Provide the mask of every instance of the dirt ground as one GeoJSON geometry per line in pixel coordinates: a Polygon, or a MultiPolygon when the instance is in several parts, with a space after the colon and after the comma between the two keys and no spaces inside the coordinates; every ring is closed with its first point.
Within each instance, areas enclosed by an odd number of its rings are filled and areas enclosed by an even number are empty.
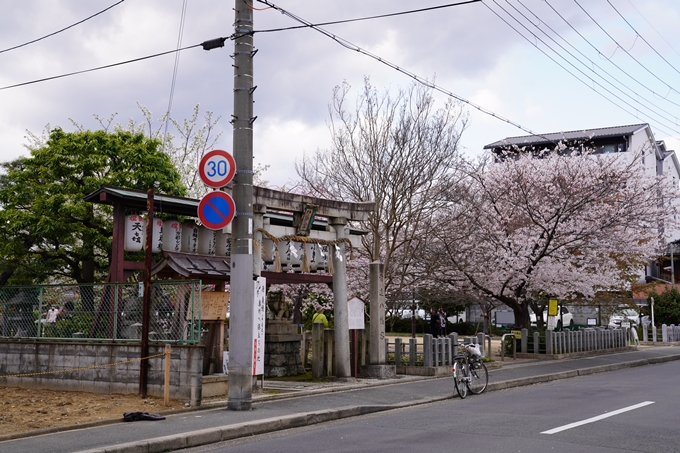
{"type": "Polygon", "coordinates": [[[157,413],[185,407],[185,401],[170,400],[170,406],[165,406],[163,398],[150,397],[143,399],[136,395],[103,395],[81,392],[68,392],[45,390],[31,390],[8,387],[0,387],[0,436],[22,433],[50,428],[77,425],[104,420],[117,419],[122,419],[124,412],[142,411],[152,413],[157,413]]]}

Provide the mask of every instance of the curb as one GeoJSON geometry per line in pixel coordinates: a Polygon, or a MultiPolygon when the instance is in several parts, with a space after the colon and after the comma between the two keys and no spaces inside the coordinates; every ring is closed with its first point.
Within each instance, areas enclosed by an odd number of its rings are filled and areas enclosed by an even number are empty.
{"type": "MultiPolygon", "coordinates": [[[[78,453],[157,453],[205,445],[287,429],[313,425],[330,421],[443,401],[454,398],[453,389],[451,395],[387,405],[350,406],[278,417],[195,431],[87,450],[78,453]]],[[[592,367],[490,383],[486,391],[502,390],[559,380],[608,372],[648,365],[680,360],[680,354],[669,356],[644,359],[627,362],[592,367]]]]}

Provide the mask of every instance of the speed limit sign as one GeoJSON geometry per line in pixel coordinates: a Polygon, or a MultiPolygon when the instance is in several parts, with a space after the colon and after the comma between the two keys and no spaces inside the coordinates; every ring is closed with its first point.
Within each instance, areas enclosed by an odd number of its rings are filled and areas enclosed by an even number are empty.
{"type": "Polygon", "coordinates": [[[199,173],[202,180],[207,186],[214,188],[221,188],[230,182],[235,174],[236,168],[235,160],[231,154],[223,150],[212,150],[204,155],[199,164],[199,173]]]}

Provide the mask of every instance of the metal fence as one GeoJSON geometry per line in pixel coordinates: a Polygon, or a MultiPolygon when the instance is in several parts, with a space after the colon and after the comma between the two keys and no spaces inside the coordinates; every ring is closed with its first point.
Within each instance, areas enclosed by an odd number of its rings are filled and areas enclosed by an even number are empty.
{"type": "MultiPolygon", "coordinates": [[[[141,340],[143,305],[143,285],[136,283],[110,283],[112,284],[46,285],[23,287],[0,287],[0,338],[23,338],[113,340],[141,340]]],[[[185,343],[198,343],[201,337],[201,307],[202,295],[200,281],[153,282],[151,288],[149,339],[185,343]]]]}

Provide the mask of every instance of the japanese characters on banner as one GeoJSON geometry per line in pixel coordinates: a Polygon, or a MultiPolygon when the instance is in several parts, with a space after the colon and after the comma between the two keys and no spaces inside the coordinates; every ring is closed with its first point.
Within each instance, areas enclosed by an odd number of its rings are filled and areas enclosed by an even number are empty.
{"type": "Polygon", "coordinates": [[[144,217],[140,215],[126,215],[125,230],[125,234],[124,251],[136,252],[143,249],[145,241],[145,229],[146,223],[144,217]]]}
{"type": "Polygon", "coordinates": [[[253,319],[253,376],[264,374],[264,352],[265,330],[266,304],[266,278],[262,277],[258,277],[254,282],[253,319]]]}

